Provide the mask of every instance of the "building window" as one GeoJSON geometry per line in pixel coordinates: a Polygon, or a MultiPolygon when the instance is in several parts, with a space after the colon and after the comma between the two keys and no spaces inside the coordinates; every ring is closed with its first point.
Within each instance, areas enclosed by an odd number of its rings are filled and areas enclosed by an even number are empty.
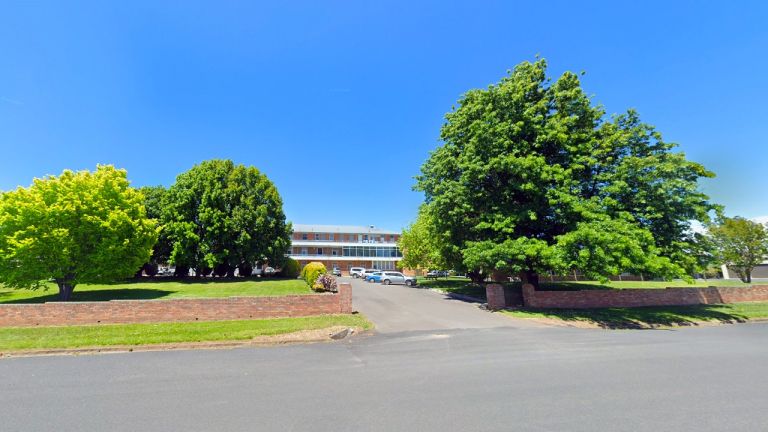
{"type": "Polygon", "coordinates": [[[322,248],[318,248],[317,251],[317,255],[323,255],[323,250],[322,248]]]}
{"type": "Polygon", "coordinates": [[[332,254],[333,256],[337,256],[337,250],[332,250],[332,254]]]}
{"type": "Polygon", "coordinates": [[[315,234],[315,235],[314,239],[316,240],[320,240],[320,236],[319,234],[315,234]]]}
{"type": "Polygon", "coordinates": [[[302,241],[303,240],[307,240],[308,238],[307,234],[305,233],[304,232],[301,236],[302,241]]]}
{"type": "Polygon", "coordinates": [[[329,235],[329,239],[330,241],[334,241],[334,234],[332,233],[330,234],[329,235]]]}
{"type": "Polygon", "coordinates": [[[308,251],[306,247],[302,248],[300,253],[302,254],[300,255],[308,255],[308,251]]]}

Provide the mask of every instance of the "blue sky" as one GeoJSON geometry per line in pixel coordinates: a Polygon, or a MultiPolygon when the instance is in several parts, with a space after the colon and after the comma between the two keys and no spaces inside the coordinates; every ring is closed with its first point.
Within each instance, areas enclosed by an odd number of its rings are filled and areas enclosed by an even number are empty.
{"type": "Polygon", "coordinates": [[[702,186],[730,215],[768,216],[768,25],[766,2],[607,2],[419,1],[167,2],[85,2],[5,1],[0,10],[0,190],[29,184],[33,177],[58,173],[63,169],[92,169],[99,162],[126,168],[134,185],[171,185],[177,174],[208,158],[226,158],[260,168],[276,183],[283,197],[288,218],[297,223],[374,225],[398,230],[413,219],[422,197],[410,189],[420,166],[436,146],[443,117],[464,91],[497,82],[515,64],[539,54],[548,59],[553,77],[566,70],[585,71],[584,87],[611,114],[632,107],[689,155],[719,175],[702,186]]]}

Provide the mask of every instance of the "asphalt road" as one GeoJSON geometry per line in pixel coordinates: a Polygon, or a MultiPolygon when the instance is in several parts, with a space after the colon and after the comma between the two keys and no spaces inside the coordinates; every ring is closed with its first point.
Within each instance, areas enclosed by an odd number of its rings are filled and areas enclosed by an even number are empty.
{"type": "Polygon", "coordinates": [[[0,360],[0,431],[252,431],[257,430],[336,431],[683,431],[768,430],[768,324],[750,324],[658,331],[615,331],[531,327],[495,320],[501,318],[465,304],[453,325],[442,315],[458,304],[427,291],[390,290],[395,306],[377,299],[382,292],[358,288],[356,307],[374,318],[389,307],[397,318],[385,321],[379,333],[334,343],[294,346],[201,351],[146,352],[88,356],[15,358],[0,360]],[[426,327],[432,319],[434,328],[400,332],[412,314],[396,306],[400,298],[429,304],[424,317],[413,317],[414,327],[426,327]]]}

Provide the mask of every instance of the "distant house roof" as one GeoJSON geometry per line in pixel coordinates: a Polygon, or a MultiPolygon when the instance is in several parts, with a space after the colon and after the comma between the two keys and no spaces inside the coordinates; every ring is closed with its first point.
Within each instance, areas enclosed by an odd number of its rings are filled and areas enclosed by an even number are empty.
{"type": "Polygon", "coordinates": [[[399,232],[397,231],[381,229],[373,226],[356,226],[334,225],[295,224],[293,224],[293,228],[294,232],[319,233],[336,233],[385,234],[399,234],[399,232]]]}

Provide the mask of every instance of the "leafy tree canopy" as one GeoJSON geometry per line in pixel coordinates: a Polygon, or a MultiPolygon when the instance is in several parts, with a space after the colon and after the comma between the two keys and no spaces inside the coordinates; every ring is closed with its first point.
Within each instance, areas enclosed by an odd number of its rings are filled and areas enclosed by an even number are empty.
{"type": "Polygon", "coordinates": [[[164,201],[162,220],[173,245],[171,260],[178,266],[189,267],[201,271],[224,265],[232,272],[237,266],[247,267],[258,261],[267,261],[274,266],[280,266],[290,245],[291,226],[286,224],[282,200],[274,184],[255,168],[236,165],[230,160],[208,160],[178,176],[175,184],[167,191],[164,201]]]}
{"type": "Polygon", "coordinates": [[[602,107],[593,105],[581,87],[578,76],[568,71],[553,83],[546,75],[546,60],[521,63],[497,84],[465,93],[454,110],[448,113],[440,134],[444,144],[432,153],[417,178],[416,189],[425,192],[425,202],[437,232],[443,233],[454,252],[443,255],[453,267],[488,272],[499,270],[519,273],[524,280],[536,281],[536,273],[551,270],[564,271],[575,269],[598,279],[626,271],[666,277],[686,276],[696,268],[696,259],[687,253],[694,246],[689,224],[691,220],[707,221],[709,211],[716,208],[698,188],[698,179],[714,176],[701,165],[688,160],[632,110],[607,119],[602,107]]]}
{"type": "Polygon", "coordinates": [[[445,249],[450,246],[442,240],[442,236],[435,230],[436,224],[434,224],[430,215],[427,207],[421,206],[417,220],[403,231],[398,241],[398,246],[403,252],[403,257],[399,264],[404,268],[421,269],[439,269],[446,268],[446,260],[443,259],[443,255],[449,252],[445,249]]]}
{"type": "Polygon", "coordinates": [[[160,227],[158,239],[153,249],[150,259],[150,263],[155,264],[168,263],[172,250],[172,245],[168,234],[168,230],[163,228],[161,222],[165,196],[168,190],[162,186],[146,186],[139,189],[145,198],[145,206],[148,217],[156,221],[160,227]]]}
{"type": "Polygon", "coordinates": [[[109,282],[132,275],[148,258],[158,235],[155,222],[147,218],[142,194],[129,186],[125,171],[108,165],[97,167],[96,171],[64,171],[61,175],[37,179],[27,188],[21,188],[0,194],[0,281],[7,286],[21,288],[36,288],[51,279],[58,283],[60,300],[68,300],[76,284],[109,282]]]}
{"type": "Polygon", "coordinates": [[[739,217],[730,218],[722,217],[718,224],[709,227],[709,232],[715,245],[716,255],[720,262],[726,265],[736,272],[741,280],[746,283],[751,283],[751,274],[754,268],[768,259],[768,230],[764,225],[739,217]]]}

